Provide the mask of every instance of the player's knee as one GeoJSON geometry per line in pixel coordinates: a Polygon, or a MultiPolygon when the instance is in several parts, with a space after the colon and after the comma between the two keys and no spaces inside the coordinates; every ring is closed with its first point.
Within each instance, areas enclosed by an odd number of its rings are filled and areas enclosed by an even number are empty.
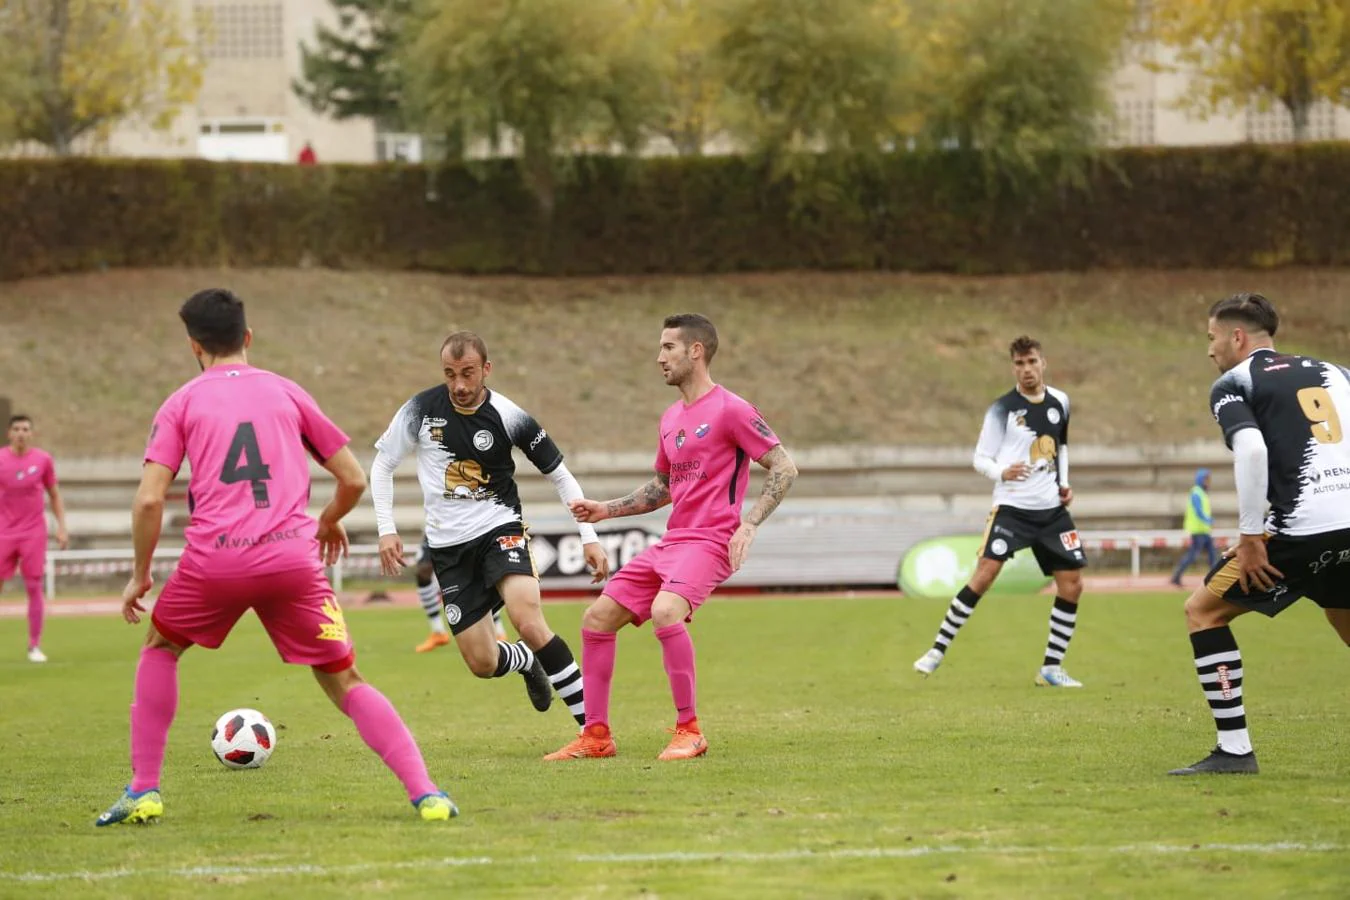
{"type": "Polygon", "coordinates": [[[1056,578],[1056,588],[1057,596],[1071,603],[1077,603],[1081,597],[1083,590],[1082,577],[1075,572],[1073,575],[1056,578]]]}
{"type": "Polygon", "coordinates": [[[519,622],[512,618],[512,622],[521,639],[532,649],[536,650],[548,643],[554,635],[540,615],[519,622]]]}
{"type": "Polygon", "coordinates": [[[615,622],[613,613],[610,607],[617,604],[606,604],[602,598],[589,606],[582,615],[581,628],[591,631],[617,631],[620,623],[615,622]]]}
{"type": "Polygon", "coordinates": [[[417,587],[425,587],[431,584],[434,574],[434,566],[429,562],[419,562],[414,571],[417,587]]]}
{"type": "Polygon", "coordinates": [[[653,604],[651,616],[653,627],[660,628],[675,624],[682,621],[690,615],[690,607],[688,602],[682,598],[659,597],[653,604]]]}
{"type": "Polygon", "coordinates": [[[488,679],[494,677],[498,666],[498,658],[500,651],[495,641],[490,646],[490,650],[468,652],[464,654],[465,663],[471,673],[479,678],[488,679]]]}
{"type": "Polygon", "coordinates": [[[1227,625],[1231,619],[1224,607],[1206,588],[1200,588],[1188,597],[1184,609],[1188,630],[1194,632],[1227,625]]]}

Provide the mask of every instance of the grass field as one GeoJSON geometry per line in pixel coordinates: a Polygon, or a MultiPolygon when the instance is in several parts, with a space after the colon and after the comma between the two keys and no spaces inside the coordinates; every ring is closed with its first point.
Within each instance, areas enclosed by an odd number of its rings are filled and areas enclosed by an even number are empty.
{"type": "MultiPolygon", "coordinates": [[[[112,618],[52,619],[44,645],[53,661],[40,667],[22,661],[22,619],[0,619],[0,736],[0,896],[193,897],[229,892],[288,896],[431,895],[535,897],[1344,897],[1350,894],[1350,716],[1344,703],[1350,656],[1312,605],[1300,604],[1275,622],[1251,617],[1236,626],[1245,656],[1248,711],[1263,770],[1259,777],[1176,779],[1162,773],[1204,755],[1213,743],[1212,723],[1195,681],[1176,595],[1088,596],[1068,664],[1087,686],[1078,692],[1036,689],[1031,682],[1045,640],[1047,599],[988,601],[963,632],[942,670],[924,682],[908,666],[930,641],[944,604],[892,598],[726,600],[712,603],[697,620],[701,718],[712,742],[708,757],[687,763],[657,763],[672,710],[651,629],[621,637],[613,719],[621,755],[613,760],[544,765],[538,758],[570,737],[572,724],[560,705],[542,717],[528,706],[519,678],[479,684],[451,652],[411,653],[424,628],[419,612],[405,608],[351,611],[363,672],[402,709],[437,776],[464,811],[448,825],[418,822],[396,783],[301,670],[282,667],[251,617],[218,652],[191,651],[181,666],[182,696],[163,779],[166,817],[154,828],[95,829],[91,823],[127,780],[126,710],[141,631],[112,618]],[[211,757],[207,737],[217,714],[241,704],[259,707],[281,726],[277,752],[260,771],[227,771],[211,757]]],[[[560,633],[576,636],[581,605],[567,602],[547,609],[560,633]]]]}
{"type": "Polygon", "coordinates": [[[757,403],[790,448],[832,444],[971,446],[988,403],[1009,387],[1008,342],[1026,331],[1044,340],[1051,380],[1074,397],[1074,441],[1093,444],[1218,440],[1206,403],[1215,372],[1206,357],[1205,312],[1214,300],[1238,290],[1265,290],[1282,311],[1281,346],[1350,361],[1350,270],[1282,270],[1251,272],[1100,272],[998,277],[800,272],[702,278],[527,279],[312,270],[128,270],[0,284],[0,358],[10,360],[0,392],[38,420],[40,440],[59,457],[139,453],[156,406],[195,371],[175,312],[186,295],[205,286],[231,286],[245,298],[257,339],[250,360],[301,381],[366,453],[404,399],[440,378],[436,353],[445,332],[470,327],[486,336],[496,363],[491,383],[539,416],[566,452],[648,450],[659,413],[674,399],[655,367],[660,320],[670,312],[704,311],[717,321],[723,342],[713,369],[718,380],[757,403]]]}

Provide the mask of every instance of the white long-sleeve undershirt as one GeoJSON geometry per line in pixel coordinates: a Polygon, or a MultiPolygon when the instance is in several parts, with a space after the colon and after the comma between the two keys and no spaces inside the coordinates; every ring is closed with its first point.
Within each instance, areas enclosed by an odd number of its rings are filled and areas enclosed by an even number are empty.
{"type": "Polygon", "coordinates": [[[1260,430],[1248,427],[1237,431],[1232,438],[1235,478],[1238,497],[1239,530],[1241,534],[1261,535],[1265,532],[1268,484],[1268,449],[1260,430]]]}

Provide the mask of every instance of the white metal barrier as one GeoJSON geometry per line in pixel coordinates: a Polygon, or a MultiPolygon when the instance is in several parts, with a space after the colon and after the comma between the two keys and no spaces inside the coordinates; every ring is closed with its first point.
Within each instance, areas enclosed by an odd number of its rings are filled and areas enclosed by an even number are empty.
{"type": "MultiPolygon", "coordinates": [[[[130,575],[135,553],[130,547],[106,550],[85,550],[49,551],[45,577],[47,597],[56,597],[56,576],[130,575]]],[[[1141,570],[1141,551],[1145,549],[1182,549],[1190,544],[1190,536],[1182,530],[1164,531],[1080,531],[1080,540],[1087,551],[1130,551],[1130,576],[1139,577],[1141,570]]],[[[329,569],[329,576],[335,590],[342,591],[345,576],[350,573],[370,574],[379,572],[378,544],[351,545],[349,557],[329,569]]],[[[174,567],[182,551],[176,548],[156,549],[152,563],[152,571],[160,582],[174,567]]],[[[1236,539],[1237,531],[1215,531],[1213,536],[1216,547],[1222,550],[1236,539]]],[[[896,550],[894,561],[885,564],[887,572],[894,572],[906,550],[907,546],[896,550]]],[[[789,544],[802,540],[802,535],[782,534],[789,544]]],[[[776,566],[781,566],[793,558],[790,554],[777,560],[776,566]]],[[[901,543],[912,543],[916,535],[901,536],[901,543]]],[[[803,578],[804,588],[813,582],[803,578]]],[[[808,540],[818,540],[813,534],[808,540]]]]}

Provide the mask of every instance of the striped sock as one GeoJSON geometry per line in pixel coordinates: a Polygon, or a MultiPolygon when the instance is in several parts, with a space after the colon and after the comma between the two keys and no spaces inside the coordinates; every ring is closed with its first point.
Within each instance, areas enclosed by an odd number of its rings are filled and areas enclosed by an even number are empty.
{"type": "Polygon", "coordinates": [[[940,653],[945,654],[951,642],[973,612],[981,597],[965,585],[951,602],[943,622],[940,626],[933,647],[940,653]]]}
{"type": "Polygon", "coordinates": [[[497,668],[492,677],[501,677],[512,672],[522,672],[531,668],[535,660],[535,655],[523,641],[512,643],[498,641],[499,655],[497,668]]]}
{"type": "Polygon", "coordinates": [[[537,651],[536,655],[547,673],[558,695],[567,705],[579,726],[584,726],[585,722],[584,696],[581,670],[577,664],[569,647],[560,636],[556,635],[550,641],[537,651]]]}
{"type": "Polygon", "coordinates": [[[1049,617],[1049,632],[1043,666],[1060,666],[1074,633],[1076,623],[1077,605],[1062,598],[1056,597],[1049,617]]]}
{"type": "Polygon", "coordinates": [[[426,584],[418,584],[417,591],[419,600],[433,632],[442,634],[447,633],[447,628],[443,614],[439,585],[434,577],[426,584]]]}
{"type": "Polygon", "coordinates": [[[1190,635],[1198,677],[1216,723],[1218,748],[1233,754],[1246,754],[1252,752],[1242,696],[1243,666],[1236,641],[1229,627],[1224,626],[1195,632],[1190,635]]]}

